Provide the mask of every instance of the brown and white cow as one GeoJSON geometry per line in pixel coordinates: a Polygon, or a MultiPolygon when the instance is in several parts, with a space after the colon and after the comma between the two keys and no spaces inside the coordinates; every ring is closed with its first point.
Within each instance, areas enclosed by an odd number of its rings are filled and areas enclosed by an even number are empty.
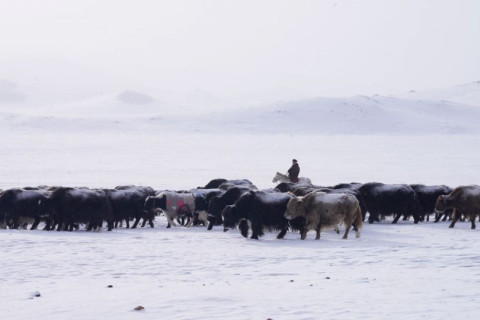
{"type": "Polygon", "coordinates": [[[359,203],[355,196],[348,194],[329,194],[322,192],[312,192],[303,197],[295,197],[288,201],[285,217],[288,219],[293,219],[301,216],[305,218],[306,222],[306,228],[301,234],[301,239],[304,240],[309,230],[316,230],[316,240],[320,239],[320,230],[323,228],[333,228],[337,230],[339,224],[343,223],[345,227],[345,233],[342,239],[347,239],[350,228],[353,224],[357,239],[360,236],[359,229],[362,225],[362,216],[359,203]]]}
{"type": "Polygon", "coordinates": [[[442,195],[437,198],[435,207],[435,211],[441,213],[450,208],[454,209],[453,218],[449,228],[453,228],[455,224],[463,214],[465,217],[470,219],[471,223],[471,229],[476,229],[475,220],[476,216],[480,214],[480,186],[474,185],[469,186],[460,186],[456,188],[448,195],[442,195]]]}

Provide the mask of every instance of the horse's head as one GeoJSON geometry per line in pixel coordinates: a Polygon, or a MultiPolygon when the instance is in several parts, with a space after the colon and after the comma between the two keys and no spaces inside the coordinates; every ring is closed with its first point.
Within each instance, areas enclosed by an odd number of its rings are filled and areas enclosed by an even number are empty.
{"type": "Polygon", "coordinates": [[[279,181],[280,177],[280,173],[278,172],[277,171],[272,181],[273,183],[277,183],[275,182],[279,181]]]}

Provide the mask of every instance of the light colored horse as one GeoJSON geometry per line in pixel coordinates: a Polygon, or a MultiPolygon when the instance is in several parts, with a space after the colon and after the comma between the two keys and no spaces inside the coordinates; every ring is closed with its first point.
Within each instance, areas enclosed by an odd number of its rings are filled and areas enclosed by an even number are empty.
{"type": "MultiPolygon", "coordinates": [[[[288,176],[279,172],[277,172],[272,181],[273,183],[280,182],[292,182],[288,176]]],[[[311,180],[309,178],[303,177],[299,177],[298,180],[299,180],[298,183],[307,184],[311,184],[311,180]]]]}

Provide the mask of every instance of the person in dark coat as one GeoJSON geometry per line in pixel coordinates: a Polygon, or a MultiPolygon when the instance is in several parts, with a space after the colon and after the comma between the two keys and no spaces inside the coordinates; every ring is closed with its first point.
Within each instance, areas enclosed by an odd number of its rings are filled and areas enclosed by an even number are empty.
{"type": "Polygon", "coordinates": [[[292,161],[292,165],[288,170],[288,177],[290,178],[291,182],[297,183],[299,181],[298,177],[300,172],[300,168],[296,159],[293,159],[292,161]]]}

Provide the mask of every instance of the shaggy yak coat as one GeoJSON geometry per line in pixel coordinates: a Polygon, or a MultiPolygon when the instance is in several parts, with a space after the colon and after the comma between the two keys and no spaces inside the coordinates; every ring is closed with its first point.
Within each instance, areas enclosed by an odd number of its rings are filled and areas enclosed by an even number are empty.
{"type": "Polygon", "coordinates": [[[449,228],[453,228],[455,224],[463,214],[465,217],[470,219],[471,223],[471,229],[476,229],[475,220],[476,216],[480,213],[480,186],[474,185],[469,186],[461,186],[454,189],[450,194],[439,196],[436,203],[435,208],[435,212],[443,212],[447,209],[451,208],[454,209],[453,218],[449,228]]]}
{"type": "Polygon", "coordinates": [[[345,225],[345,233],[342,239],[347,239],[350,228],[353,224],[357,239],[360,236],[359,229],[362,225],[362,216],[359,203],[355,196],[348,194],[329,194],[322,192],[313,192],[303,197],[295,197],[289,200],[285,215],[286,219],[293,219],[301,216],[305,218],[306,222],[306,229],[301,234],[301,239],[304,240],[309,230],[316,230],[316,240],[320,239],[320,230],[323,228],[333,228],[338,231],[338,225],[342,223],[345,225]]]}

